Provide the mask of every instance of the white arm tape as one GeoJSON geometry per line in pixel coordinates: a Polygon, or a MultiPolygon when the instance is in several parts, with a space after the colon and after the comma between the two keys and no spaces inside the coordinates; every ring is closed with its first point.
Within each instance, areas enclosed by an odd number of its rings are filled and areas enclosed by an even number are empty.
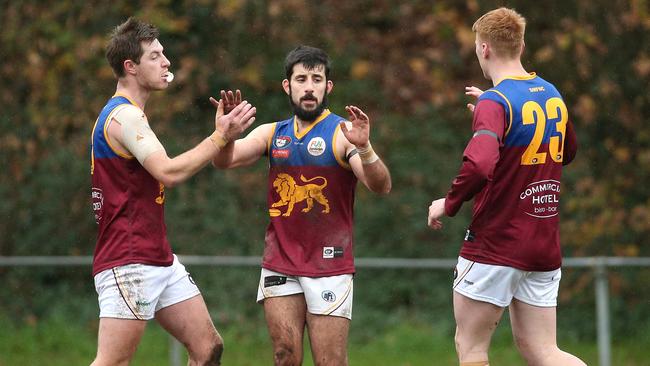
{"type": "Polygon", "coordinates": [[[134,105],[126,105],[118,107],[120,110],[114,113],[113,118],[121,124],[122,143],[137,160],[142,164],[148,156],[157,151],[164,150],[164,148],[150,127],[147,119],[143,111],[134,105]]]}
{"type": "Polygon", "coordinates": [[[367,165],[371,164],[375,162],[380,159],[376,153],[375,153],[370,142],[368,142],[368,146],[365,148],[361,148],[357,147],[357,151],[361,160],[363,165],[367,165]]]}

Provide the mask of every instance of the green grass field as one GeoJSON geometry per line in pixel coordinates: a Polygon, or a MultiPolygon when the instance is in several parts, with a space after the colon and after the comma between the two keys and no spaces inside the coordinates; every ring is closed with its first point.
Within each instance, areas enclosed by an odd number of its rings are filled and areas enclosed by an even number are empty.
{"type": "MultiPolygon", "coordinates": [[[[0,318],[0,366],[27,365],[88,365],[94,357],[96,344],[96,321],[84,325],[73,322],[57,320],[32,321],[30,325],[17,326],[6,318],[0,318]]],[[[433,324],[403,323],[373,336],[358,337],[354,334],[364,325],[353,322],[349,352],[351,366],[378,365],[413,366],[424,365],[456,365],[453,340],[447,331],[437,331],[433,324]]],[[[238,327],[232,326],[221,331],[227,345],[223,358],[223,365],[251,366],[271,364],[271,348],[264,324],[253,321],[238,327]]],[[[148,327],[132,365],[169,365],[170,337],[153,321],[148,327]]],[[[512,338],[506,324],[502,324],[495,335],[491,355],[491,365],[524,365],[512,344],[512,338]]],[[[615,342],[613,349],[613,364],[618,366],[647,365],[647,342],[638,339],[622,343],[615,342]]],[[[562,348],[578,355],[590,365],[598,365],[598,351],[594,343],[561,343],[562,348]]],[[[307,346],[304,365],[313,365],[307,346]]]]}

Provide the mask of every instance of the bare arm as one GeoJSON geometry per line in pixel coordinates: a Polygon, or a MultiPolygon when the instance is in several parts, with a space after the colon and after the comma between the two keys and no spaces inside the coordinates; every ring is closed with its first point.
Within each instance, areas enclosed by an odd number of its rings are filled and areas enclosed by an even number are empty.
{"type": "Polygon", "coordinates": [[[244,138],[233,141],[227,144],[212,160],[213,166],[222,169],[232,168],[251,165],[262,157],[267,152],[267,144],[273,133],[275,128],[275,123],[267,123],[257,127],[244,138]]]}
{"type": "Polygon", "coordinates": [[[150,155],[144,162],[143,167],[155,178],[167,187],[172,187],[186,180],[195,174],[206,165],[218,150],[218,149],[209,138],[205,138],[203,141],[193,148],[173,158],[169,157],[164,150],[160,150],[150,155]]]}
{"type": "MultiPolygon", "coordinates": [[[[163,148],[138,159],[146,170],[156,179],[167,187],[172,187],[184,181],[195,174],[208,163],[229,140],[235,138],[254,122],[256,110],[248,103],[244,102],[237,106],[229,113],[224,116],[222,104],[211,98],[211,100],[217,107],[215,119],[215,131],[211,136],[206,138],[195,147],[174,158],[170,158],[163,148]]],[[[127,146],[133,146],[133,142],[124,141],[123,135],[118,128],[109,129],[110,138],[126,148],[129,152],[134,153],[127,146]]]]}
{"type": "Polygon", "coordinates": [[[386,194],[390,192],[392,185],[390,174],[386,166],[373,150],[369,142],[370,122],[368,117],[362,110],[355,106],[347,106],[346,109],[349,114],[349,122],[341,123],[341,132],[345,138],[336,140],[342,141],[343,146],[339,148],[347,156],[356,149],[358,153],[350,157],[349,162],[352,169],[357,178],[372,192],[386,194]]]}
{"type": "Polygon", "coordinates": [[[389,193],[392,187],[392,182],[388,169],[380,159],[370,164],[363,164],[358,154],[356,154],[350,158],[350,164],[354,173],[361,182],[372,192],[377,193],[385,194],[389,193]]]}

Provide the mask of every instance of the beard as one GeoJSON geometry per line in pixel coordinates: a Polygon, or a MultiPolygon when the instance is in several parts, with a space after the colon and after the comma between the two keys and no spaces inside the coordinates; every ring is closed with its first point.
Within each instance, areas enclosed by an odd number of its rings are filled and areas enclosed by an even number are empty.
{"type": "MultiPolygon", "coordinates": [[[[327,93],[324,94],[322,102],[318,104],[316,108],[312,110],[306,110],[302,108],[299,104],[294,103],[290,92],[289,98],[294,114],[301,120],[307,122],[312,122],[318,118],[322,113],[328,104],[327,93]]],[[[311,94],[307,94],[300,99],[299,103],[305,100],[318,100],[311,94]]]]}

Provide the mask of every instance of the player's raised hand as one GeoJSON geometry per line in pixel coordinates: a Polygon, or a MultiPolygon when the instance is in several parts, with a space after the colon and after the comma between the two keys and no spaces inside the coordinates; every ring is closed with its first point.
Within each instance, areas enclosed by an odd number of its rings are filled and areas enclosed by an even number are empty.
{"type": "Polygon", "coordinates": [[[349,115],[348,121],[353,125],[349,130],[345,122],[340,123],[343,134],[349,142],[358,147],[364,147],[369,143],[370,125],[369,117],[359,108],[355,106],[346,106],[345,108],[349,115]]]}
{"type": "Polygon", "coordinates": [[[223,100],[224,106],[224,113],[227,114],[231,112],[236,106],[240,104],[242,100],[241,93],[238,88],[234,93],[230,90],[226,91],[222,90],[220,91],[221,97],[222,102],[223,100]]]}
{"type": "MultiPolygon", "coordinates": [[[[465,87],[465,94],[471,96],[475,97],[477,99],[483,94],[482,90],[474,86],[468,86],[470,87],[465,87]]],[[[474,112],[475,106],[475,104],[469,103],[468,102],[467,107],[471,112],[474,112]]]]}
{"type": "Polygon", "coordinates": [[[253,124],[255,120],[256,108],[246,101],[241,102],[228,113],[224,115],[224,101],[220,100],[218,101],[212,97],[210,97],[210,101],[217,110],[215,117],[215,128],[223,137],[227,141],[231,141],[239,137],[240,134],[253,124]]]}
{"type": "Polygon", "coordinates": [[[438,230],[442,228],[442,222],[438,219],[444,215],[445,198],[441,198],[433,201],[429,207],[428,216],[428,226],[435,230],[438,230]]]}

